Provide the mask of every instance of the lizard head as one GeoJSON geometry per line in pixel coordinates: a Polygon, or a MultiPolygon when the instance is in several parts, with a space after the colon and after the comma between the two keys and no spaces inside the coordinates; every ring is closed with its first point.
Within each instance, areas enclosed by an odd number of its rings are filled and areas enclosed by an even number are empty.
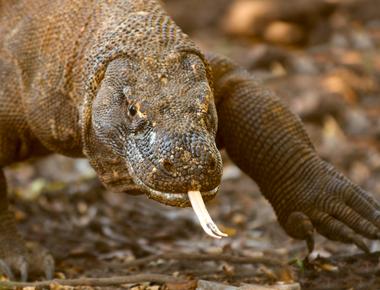
{"type": "Polygon", "coordinates": [[[190,206],[187,191],[196,190],[201,192],[205,200],[211,199],[216,193],[221,180],[222,166],[220,154],[215,143],[217,127],[217,117],[213,94],[209,81],[207,66],[202,57],[194,53],[172,52],[156,56],[147,56],[138,59],[126,58],[118,58],[109,63],[92,105],[91,125],[97,140],[107,147],[124,161],[124,168],[119,166],[117,170],[127,170],[134,182],[151,198],[168,205],[177,206],[190,206]]]}

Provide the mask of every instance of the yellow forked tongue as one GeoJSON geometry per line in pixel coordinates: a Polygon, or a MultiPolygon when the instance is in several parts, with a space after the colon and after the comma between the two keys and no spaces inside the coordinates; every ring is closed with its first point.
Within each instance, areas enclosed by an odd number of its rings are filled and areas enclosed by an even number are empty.
{"type": "Polygon", "coordinates": [[[189,191],[188,194],[192,207],[195,212],[198,219],[204,231],[211,237],[219,239],[223,237],[227,237],[228,235],[220,231],[216,225],[211,218],[206,208],[200,192],[198,191],[189,191]]]}

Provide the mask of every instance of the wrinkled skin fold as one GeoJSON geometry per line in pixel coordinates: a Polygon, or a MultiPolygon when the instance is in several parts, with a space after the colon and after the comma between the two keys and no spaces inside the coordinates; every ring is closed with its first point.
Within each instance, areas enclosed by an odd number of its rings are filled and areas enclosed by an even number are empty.
{"type": "Polygon", "coordinates": [[[171,19],[156,0],[74,1],[21,0],[17,1],[3,0],[0,5],[0,271],[12,278],[18,273],[21,280],[27,280],[29,272],[39,272],[50,278],[55,270],[52,257],[44,250],[29,251],[17,233],[13,215],[8,208],[6,181],[1,168],[18,161],[54,152],[73,157],[87,157],[108,190],[145,195],[165,204],[181,207],[190,206],[187,191],[200,191],[204,200],[213,198],[220,185],[222,166],[218,148],[225,148],[232,160],[260,186],[262,192],[272,205],[282,226],[290,236],[306,241],[310,252],[313,248],[313,236],[315,231],[333,240],[355,244],[363,250],[368,250],[363,238],[378,239],[380,226],[379,203],[369,194],[342,175],[332,166],[319,158],[300,121],[277,96],[261,86],[252,75],[226,58],[210,54],[205,56],[171,19]]]}

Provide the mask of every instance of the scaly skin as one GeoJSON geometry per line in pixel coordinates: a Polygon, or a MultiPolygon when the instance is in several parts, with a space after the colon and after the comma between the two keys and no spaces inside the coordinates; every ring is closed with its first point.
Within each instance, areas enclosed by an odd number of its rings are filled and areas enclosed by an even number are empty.
{"type": "Polygon", "coordinates": [[[0,270],[12,277],[15,271],[20,271],[21,279],[26,280],[29,271],[44,271],[47,276],[51,276],[53,269],[52,257],[42,250],[29,252],[16,231],[14,219],[8,209],[5,180],[1,168],[17,161],[54,152],[73,157],[86,156],[105,186],[113,191],[143,194],[162,203],[178,207],[189,206],[188,190],[200,190],[205,200],[213,198],[221,181],[222,166],[218,148],[224,147],[238,166],[255,180],[276,211],[279,221],[290,236],[305,240],[312,251],[314,229],[331,239],[354,244],[367,251],[361,236],[377,239],[380,226],[379,205],[374,199],[318,157],[298,118],[272,93],[262,88],[251,75],[225,58],[211,55],[205,57],[196,46],[175,24],[155,0],[93,1],[3,0],[0,5],[0,243],[0,270]]]}

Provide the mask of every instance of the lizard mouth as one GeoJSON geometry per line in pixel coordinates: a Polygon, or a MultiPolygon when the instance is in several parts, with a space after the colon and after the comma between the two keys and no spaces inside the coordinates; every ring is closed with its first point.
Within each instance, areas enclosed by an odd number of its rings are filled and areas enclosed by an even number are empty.
{"type": "MultiPolygon", "coordinates": [[[[190,207],[191,205],[189,197],[187,192],[176,193],[159,191],[154,189],[147,185],[141,180],[135,176],[135,183],[141,186],[145,189],[147,197],[153,200],[157,201],[166,205],[177,207],[190,207]]],[[[206,201],[210,200],[215,197],[220,187],[218,186],[212,190],[205,192],[201,192],[202,198],[206,201]]]]}
{"type": "MultiPolygon", "coordinates": [[[[188,194],[188,192],[184,193],[169,193],[157,191],[153,189],[148,187],[148,192],[147,196],[151,199],[167,205],[179,207],[187,207],[191,206],[190,200],[188,194]]],[[[215,197],[219,189],[219,186],[208,192],[201,192],[202,198],[206,201],[210,200],[215,197]]]]}

